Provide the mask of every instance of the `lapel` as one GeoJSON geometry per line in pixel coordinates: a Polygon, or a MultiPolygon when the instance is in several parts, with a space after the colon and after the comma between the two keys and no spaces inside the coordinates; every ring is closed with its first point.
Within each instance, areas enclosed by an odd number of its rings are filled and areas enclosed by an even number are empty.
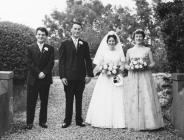
{"type": "Polygon", "coordinates": [[[48,49],[47,45],[44,43],[42,50],[41,54],[42,53],[43,55],[44,51],[48,51],[48,49]],[[44,49],[46,49],[47,47],[47,50],[44,49]]]}
{"type": "Polygon", "coordinates": [[[37,42],[34,46],[34,50],[36,51],[36,54],[37,52],[40,56],[41,54],[38,44],[37,46],[37,42]]]}

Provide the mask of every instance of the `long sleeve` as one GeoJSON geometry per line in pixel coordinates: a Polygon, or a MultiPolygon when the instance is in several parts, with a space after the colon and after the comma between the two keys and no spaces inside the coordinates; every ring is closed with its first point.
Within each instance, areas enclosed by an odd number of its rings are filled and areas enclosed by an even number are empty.
{"type": "Polygon", "coordinates": [[[85,60],[86,64],[85,62],[86,66],[86,73],[88,77],[94,77],[92,66],[92,61],[90,57],[89,47],[87,41],[86,43],[85,47],[86,45],[85,52],[85,60]]]}
{"type": "Polygon", "coordinates": [[[65,47],[64,43],[62,43],[59,49],[59,75],[61,79],[64,78],[65,78],[65,56],[66,58],[65,54],[66,56],[65,51],[65,47]]]}
{"type": "Polygon", "coordinates": [[[28,69],[34,73],[36,75],[37,75],[41,72],[40,71],[37,65],[34,63],[32,53],[29,45],[26,50],[26,62],[28,69]]]}
{"type": "Polygon", "coordinates": [[[48,63],[43,70],[43,73],[47,75],[47,74],[51,72],[54,65],[54,49],[51,45],[50,48],[50,55],[48,63]]]}

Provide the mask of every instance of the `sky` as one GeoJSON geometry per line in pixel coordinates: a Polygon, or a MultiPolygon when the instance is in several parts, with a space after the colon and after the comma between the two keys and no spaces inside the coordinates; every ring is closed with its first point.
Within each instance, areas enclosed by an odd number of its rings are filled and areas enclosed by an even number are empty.
{"type": "MultiPolygon", "coordinates": [[[[9,21],[26,25],[32,28],[36,28],[39,26],[43,26],[43,20],[45,15],[49,15],[53,12],[52,11],[56,9],[60,11],[64,11],[66,8],[66,0],[0,0],[0,21],[9,21]]],[[[108,4],[109,3],[113,5],[121,5],[122,7],[127,6],[132,9],[134,4],[133,0],[101,0],[104,5],[108,4]]]]}
{"type": "MultiPolygon", "coordinates": [[[[56,9],[60,11],[64,11],[66,8],[66,0],[0,0],[0,21],[9,21],[26,25],[32,28],[35,28],[39,26],[43,26],[43,20],[45,15],[50,15],[54,9],[56,9]]],[[[131,8],[134,3],[132,0],[101,0],[104,5],[108,4],[109,3],[113,5],[117,4],[115,5],[127,6],[131,8]]]]}

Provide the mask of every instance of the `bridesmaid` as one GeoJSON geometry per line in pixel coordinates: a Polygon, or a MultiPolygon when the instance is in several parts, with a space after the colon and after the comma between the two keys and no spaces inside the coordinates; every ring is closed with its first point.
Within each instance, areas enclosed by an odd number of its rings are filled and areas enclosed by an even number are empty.
{"type": "Polygon", "coordinates": [[[144,40],[145,34],[143,30],[139,29],[137,29],[133,34],[133,39],[135,42],[135,46],[127,51],[126,62],[126,68],[129,70],[128,75],[128,80],[126,96],[126,120],[126,124],[128,129],[141,130],[151,130],[160,128],[164,126],[163,119],[159,102],[155,85],[152,75],[151,70],[154,67],[155,63],[153,59],[152,53],[150,48],[145,46],[144,44],[144,40]],[[141,59],[145,61],[146,62],[145,66],[147,66],[147,68],[140,70],[136,70],[132,68],[131,61],[137,59],[141,59]]]}

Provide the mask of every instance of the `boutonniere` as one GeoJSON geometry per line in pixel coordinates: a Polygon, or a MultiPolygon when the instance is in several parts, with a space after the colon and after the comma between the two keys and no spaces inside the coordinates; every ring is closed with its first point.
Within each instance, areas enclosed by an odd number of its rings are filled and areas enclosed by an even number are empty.
{"type": "Polygon", "coordinates": [[[48,51],[48,48],[46,47],[45,46],[43,52],[48,51]]]}
{"type": "Polygon", "coordinates": [[[79,41],[79,45],[83,45],[83,42],[81,41],[79,41]]]}

